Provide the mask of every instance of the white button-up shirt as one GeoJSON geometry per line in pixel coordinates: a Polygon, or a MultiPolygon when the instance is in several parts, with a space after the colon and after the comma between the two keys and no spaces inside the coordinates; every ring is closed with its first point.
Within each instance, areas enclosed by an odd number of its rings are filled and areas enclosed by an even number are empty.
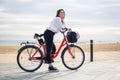
{"type": "Polygon", "coordinates": [[[57,33],[58,32],[63,31],[63,28],[65,28],[65,24],[62,24],[61,19],[60,17],[55,17],[51,22],[47,28],[47,29],[52,31],[53,32],[57,33]]]}

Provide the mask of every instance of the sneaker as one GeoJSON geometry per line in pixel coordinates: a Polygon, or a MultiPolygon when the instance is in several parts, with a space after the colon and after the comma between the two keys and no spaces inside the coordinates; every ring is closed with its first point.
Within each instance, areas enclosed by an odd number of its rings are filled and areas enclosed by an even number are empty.
{"type": "Polygon", "coordinates": [[[49,69],[47,70],[52,71],[59,72],[59,70],[55,67],[52,66],[47,68],[49,69]]]}

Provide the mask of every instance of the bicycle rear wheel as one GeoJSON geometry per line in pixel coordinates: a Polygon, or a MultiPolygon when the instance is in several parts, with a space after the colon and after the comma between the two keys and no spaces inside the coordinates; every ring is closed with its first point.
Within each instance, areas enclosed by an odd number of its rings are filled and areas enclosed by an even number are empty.
{"type": "Polygon", "coordinates": [[[17,60],[18,66],[23,70],[29,72],[31,72],[35,71],[39,68],[40,68],[43,62],[43,61],[42,57],[43,59],[43,54],[41,50],[38,49],[38,47],[31,45],[26,45],[28,46],[24,46],[18,51],[17,60]],[[36,52],[35,57],[34,55],[33,59],[31,58],[35,52],[36,52]]]}
{"type": "Polygon", "coordinates": [[[82,49],[83,48],[78,47],[80,46],[73,45],[69,45],[73,56],[75,57],[73,58],[68,51],[68,48],[67,47],[65,48],[64,49],[61,56],[62,60],[63,63],[65,67],[71,70],[75,70],[79,68],[83,65],[85,59],[85,55],[82,49]]]}

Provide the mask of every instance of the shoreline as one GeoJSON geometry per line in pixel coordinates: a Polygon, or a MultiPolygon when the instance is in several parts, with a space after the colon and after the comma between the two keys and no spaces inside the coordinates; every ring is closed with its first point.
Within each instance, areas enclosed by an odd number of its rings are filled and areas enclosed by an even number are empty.
{"type": "MultiPolygon", "coordinates": [[[[120,51],[120,43],[108,43],[104,44],[93,44],[93,51],[96,52],[100,52],[103,51],[101,52],[106,51],[104,52],[108,51],[110,52],[111,51],[120,51]]],[[[9,53],[7,54],[15,53],[23,46],[0,46],[0,54],[6,54],[9,53]]],[[[82,44],[76,44],[84,50],[84,52],[90,52],[90,44],[86,44],[80,43],[82,44]]],[[[56,44],[56,48],[58,49],[58,44],[56,44]]]]}

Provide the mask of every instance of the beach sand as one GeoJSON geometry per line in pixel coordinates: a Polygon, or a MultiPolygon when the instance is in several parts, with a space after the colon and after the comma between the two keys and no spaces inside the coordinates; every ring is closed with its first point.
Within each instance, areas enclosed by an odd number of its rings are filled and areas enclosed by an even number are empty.
{"type": "MultiPolygon", "coordinates": [[[[120,60],[120,44],[118,43],[112,43],[108,44],[95,44],[93,45],[94,57],[95,62],[97,59],[97,61],[102,60],[120,60]]],[[[0,46],[0,63],[16,63],[16,58],[19,48],[23,46],[0,46]]],[[[79,44],[79,46],[83,49],[85,53],[86,59],[88,62],[90,59],[90,44],[79,44]]],[[[60,57],[57,59],[60,60],[60,57]]]]}
{"type": "MultiPolygon", "coordinates": [[[[93,44],[93,48],[94,52],[100,52],[98,51],[102,52],[106,52],[107,50],[107,52],[112,51],[120,51],[120,43],[105,43],[103,44],[93,44]]],[[[79,44],[80,48],[81,46],[85,52],[90,52],[90,44],[79,44]]]]}

